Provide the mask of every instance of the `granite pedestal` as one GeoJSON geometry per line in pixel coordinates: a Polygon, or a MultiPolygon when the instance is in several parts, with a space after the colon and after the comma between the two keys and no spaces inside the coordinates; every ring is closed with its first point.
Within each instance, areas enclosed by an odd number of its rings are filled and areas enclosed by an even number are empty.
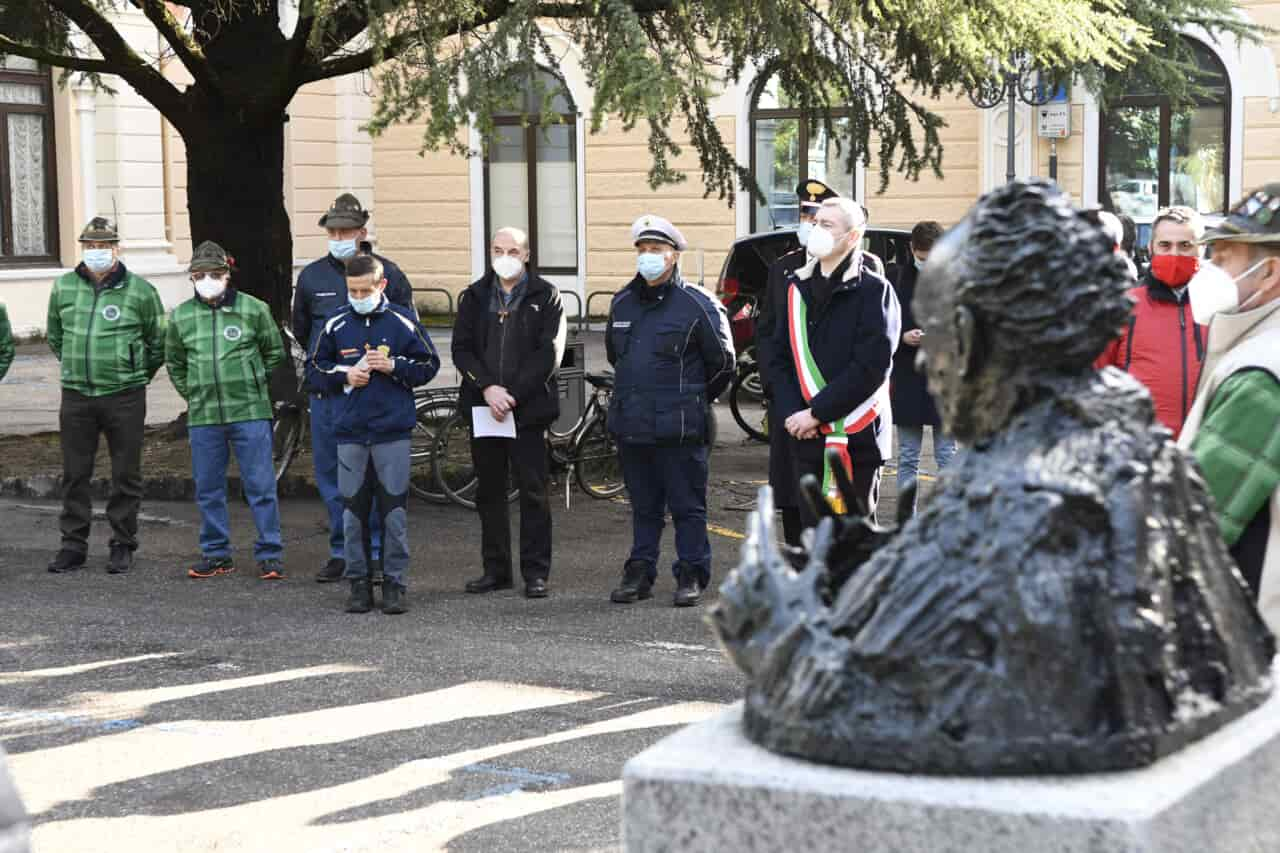
{"type": "Polygon", "coordinates": [[[30,828],[27,815],[20,801],[15,787],[8,771],[4,749],[0,746],[0,853],[29,853],[30,828]]]}
{"type": "Polygon", "coordinates": [[[837,768],[779,756],[749,742],[742,732],[742,705],[670,736],[630,761],[624,769],[624,846],[628,853],[679,851],[752,853],[805,851],[875,853],[1265,853],[1280,852],[1280,694],[1251,713],[1206,738],[1143,770],[1082,776],[986,778],[914,776],[837,768]]]}

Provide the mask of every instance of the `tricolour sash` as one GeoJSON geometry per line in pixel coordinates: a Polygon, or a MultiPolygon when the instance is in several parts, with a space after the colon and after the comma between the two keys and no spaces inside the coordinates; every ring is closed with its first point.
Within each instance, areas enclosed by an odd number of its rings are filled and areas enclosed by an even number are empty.
{"type": "MultiPolygon", "coordinates": [[[[887,410],[889,383],[887,379],[879,389],[847,415],[830,423],[821,424],[820,431],[826,436],[823,457],[823,492],[838,513],[847,512],[836,484],[828,451],[835,450],[851,482],[853,477],[853,463],[848,448],[848,436],[856,434],[873,425],[882,412],[887,410]]],[[[810,402],[826,385],[827,381],[810,353],[807,329],[807,306],[796,284],[791,284],[788,294],[788,319],[790,344],[801,392],[806,402],[810,402]]]]}

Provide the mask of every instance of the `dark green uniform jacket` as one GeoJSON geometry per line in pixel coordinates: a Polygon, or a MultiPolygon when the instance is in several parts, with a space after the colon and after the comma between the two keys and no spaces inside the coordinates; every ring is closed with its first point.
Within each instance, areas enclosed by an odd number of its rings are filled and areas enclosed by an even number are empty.
{"type": "Polygon", "coordinates": [[[284,352],[280,333],[265,303],[230,286],[216,308],[194,297],[175,308],[169,320],[165,356],[169,375],[179,393],[188,401],[190,426],[209,426],[272,418],[272,410],[268,392],[268,377],[272,369],[284,360],[284,352]]]}
{"type": "Polygon", "coordinates": [[[15,356],[15,348],[11,329],[5,305],[0,304],[0,379],[4,378],[12,363],[15,356]]]}

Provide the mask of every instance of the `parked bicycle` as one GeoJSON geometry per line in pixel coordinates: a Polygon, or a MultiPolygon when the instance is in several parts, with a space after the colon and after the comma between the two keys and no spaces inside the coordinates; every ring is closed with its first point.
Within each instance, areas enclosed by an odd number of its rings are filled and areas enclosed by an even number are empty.
{"type": "Polygon", "coordinates": [[[729,405],[731,413],[737,423],[751,439],[767,443],[769,439],[769,400],[765,397],[759,363],[755,356],[755,347],[751,346],[740,355],[736,372],[729,394],[729,405]]]}
{"type": "MultiPolygon", "coordinates": [[[[607,414],[614,381],[612,374],[587,373],[584,378],[592,387],[592,393],[580,417],[570,428],[562,432],[550,428],[547,433],[547,451],[553,476],[572,476],[584,492],[594,498],[607,499],[620,494],[624,488],[616,442],[607,427],[607,414]]],[[[436,480],[451,501],[474,510],[478,482],[470,452],[470,411],[456,413],[438,433],[432,457],[436,480]]],[[[513,502],[518,496],[518,489],[512,480],[507,498],[513,502]]]]}

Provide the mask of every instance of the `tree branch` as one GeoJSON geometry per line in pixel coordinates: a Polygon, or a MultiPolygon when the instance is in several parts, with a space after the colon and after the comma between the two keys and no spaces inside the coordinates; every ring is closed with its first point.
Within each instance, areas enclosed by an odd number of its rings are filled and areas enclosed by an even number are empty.
{"type": "Polygon", "coordinates": [[[98,49],[110,67],[109,72],[122,78],[178,128],[186,124],[182,93],[160,73],[133,50],[110,22],[86,0],[47,0],[50,6],[58,10],[79,27],[98,49]]]}
{"type": "Polygon", "coordinates": [[[139,7],[160,33],[192,76],[196,84],[212,98],[220,98],[222,94],[218,76],[211,67],[202,49],[191,37],[168,9],[164,0],[131,0],[135,7],[139,7]]]}
{"type": "Polygon", "coordinates": [[[311,34],[314,28],[315,20],[314,0],[301,0],[299,7],[299,15],[295,29],[289,44],[289,57],[286,64],[289,71],[288,77],[292,77],[305,60],[311,34]]]}
{"type": "Polygon", "coordinates": [[[395,58],[417,39],[418,33],[410,31],[400,33],[390,39],[379,48],[370,48],[308,67],[302,73],[299,85],[367,70],[382,60],[395,58]]]}
{"type": "Polygon", "coordinates": [[[14,41],[0,33],[0,53],[16,55],[35,60],[51,66],[88,73],[105,74],[115,74],[114,66],[104,61],[88,58],[60,55],[14,41]]]}

